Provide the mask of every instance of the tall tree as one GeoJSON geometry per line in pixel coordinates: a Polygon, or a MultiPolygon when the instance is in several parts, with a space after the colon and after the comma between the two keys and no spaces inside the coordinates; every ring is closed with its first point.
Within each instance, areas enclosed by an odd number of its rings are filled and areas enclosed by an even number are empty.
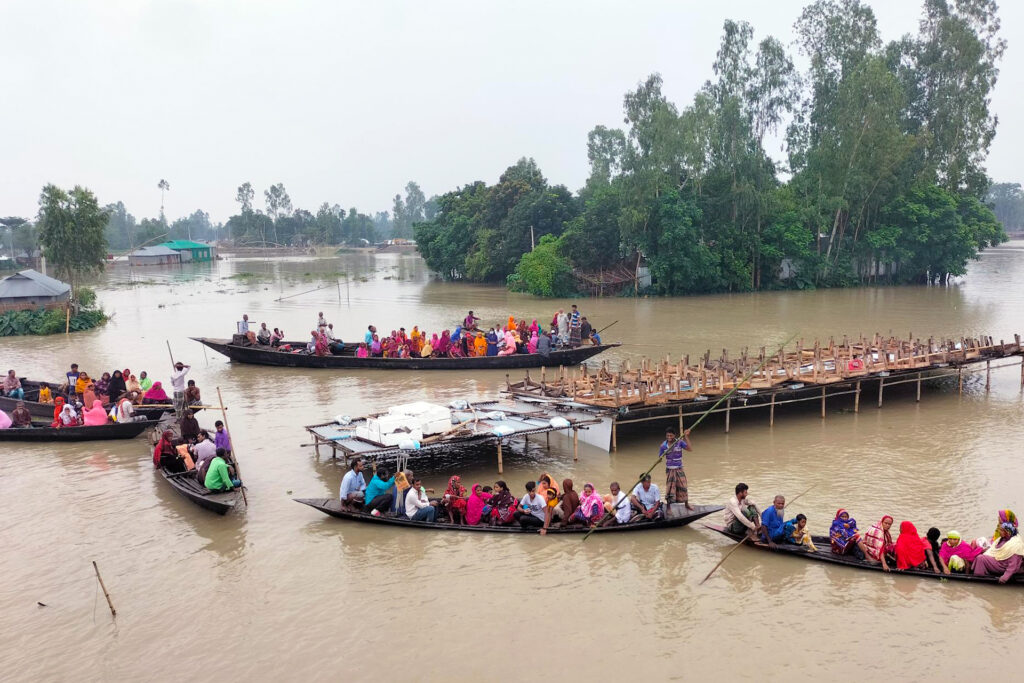
{"type": "Polygon", "coordinates": [[[107,243],[104,233],[108,218],[107,212],[99,206],[94,194],[86,188],[76,186],[69,192],[49,183],[42,190],[39,201],[39,237],[46,257],[53,265],[58,275],[69,283],[72,289],[72,296],[76,299],[83,278],[92,273],[103,270],[107,249],[107,243]]]}
{"type": "Polygon", "coordinates": [[[161,197],[160,216],[161,220],[166,221],[165,216],[164,208],[164,204],[165,192],[170,190],[170,186],[169,182],[162,178],[158,183],[158,187],[161,192],[161,197]]]}

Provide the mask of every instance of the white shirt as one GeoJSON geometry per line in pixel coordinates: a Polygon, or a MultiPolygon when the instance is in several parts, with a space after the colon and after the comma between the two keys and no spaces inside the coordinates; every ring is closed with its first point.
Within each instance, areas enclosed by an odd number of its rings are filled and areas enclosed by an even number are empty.
{"type": "Polygon", "coordinates": [[[524,495],[520,502],[521,506],[531,514],[541,520],[545,520],[545,512],[546,502],[543,497],[534,493],[531,500],[531,494],[524,495]]]}
{"type": "Polygon", "coordinates": [[[118,421],[123,421],[131,418],[134,414],[134,409],[132,403],[126,400],[121,402],[117,409],[118,413],[117,418],[118,421]]]}
{"type": "Polygon", "coordinates": [[[216,444],[210,439],[208,438],[194,445],[193,449],[197,459],[202,460],[216,455],[216,444]]]}
{"type": "Polygon", "coordinates": [[[633,490],[632,495],[636,497],[642,504],[646,510],[649,510],[657,504],[660,500],[660,492],[656,484],[651,483],[649,490],[645,490],[642,483],[636,486],[633,490]]]}
{"type": "Polygon", "coordinates": [[[172,372],[170,376],[172,387],[174,392],[184,392],[185,388],[185,376],[188,372],[190,368],[186,367],[179,371],[172,372]]]}
{"type": "Polygon", "coordinates": [[[242,320],[237,323],[238,334],[245,334],[249,332],[249,324],[247,320],[242,320]]]}
{"type": "MultiPolygon", "coordinates": [[[[626,494],[620,490],[618,496],[614,499],[612,504],[615,511],[615,516],[618,523],[623,524],[628,523],[632,515],[632,511],[630,503],[626,498],[626,494]]],[[[655,487],[652,483],[652,489],[655,487]]]]}
{"type": "Polygon", "coordinates": [[[406,495],[405,509],[407,518],[412,519],[419,510],[429,505],[429,498],[415,487],[411,487],[406,495]]]}
{"type": "Polygon", "coordinates": [[[745,498],[741,503],[734,494],[727,503],[726,509],[724,513],[725,526],[731,525],[733,521],[738,520],[744,525],[753,530],[756,525],[743,514],[743,510],[754,503],[749,498],[745,498]]]}

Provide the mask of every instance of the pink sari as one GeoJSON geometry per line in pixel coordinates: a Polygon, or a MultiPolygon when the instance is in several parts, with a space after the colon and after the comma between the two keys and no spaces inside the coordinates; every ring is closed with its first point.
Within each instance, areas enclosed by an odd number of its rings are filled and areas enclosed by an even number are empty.
{"type": "Polygon", "coordinates": [[[476,525],[481,521],[483,510],[488,501],[491,496],[489,493],[482,493],[480,484],[474,484],[471,494],[466,502],[466,520],[469,525],[476,525]]]}

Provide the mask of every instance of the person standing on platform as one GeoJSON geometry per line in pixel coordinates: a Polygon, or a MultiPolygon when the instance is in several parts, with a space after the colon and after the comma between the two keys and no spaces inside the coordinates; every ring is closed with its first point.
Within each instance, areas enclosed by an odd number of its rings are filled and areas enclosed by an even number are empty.
{"type": "Polygon", "coordinates": [[[689,502],[687,480],[683,467],[683,451],[691,451],[690,445],[686,439],[691,431],[686,429],[681,438],[677,438],[676,430],[669,427],[666,431],[666,438],[659,448],[659,457],[665,459],[666,467],[666,489],[665,496],[667,504],[678,503],[683,503],[689,511],[693,509],[689,502]]]}

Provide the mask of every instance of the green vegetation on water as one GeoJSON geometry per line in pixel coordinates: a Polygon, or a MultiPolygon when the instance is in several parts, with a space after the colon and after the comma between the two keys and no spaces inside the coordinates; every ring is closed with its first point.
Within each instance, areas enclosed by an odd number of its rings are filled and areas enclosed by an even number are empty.
{"type": "Polygon", "coordinates": [[[79,291],[79,300],[82,306],[80,311],[70,317],[70,324],[68,325],[66,309],[60,308],[48,310],[41,308],[34,310],[10,311],[0,315],[0,337],[27,335],[47,335],[65,332],[66,325],[71,332],[88,330],[104,324],[109,318],[100,308],[95,308],[96,300],[95,294],[91,289],[82,287],[79,291]]]}

